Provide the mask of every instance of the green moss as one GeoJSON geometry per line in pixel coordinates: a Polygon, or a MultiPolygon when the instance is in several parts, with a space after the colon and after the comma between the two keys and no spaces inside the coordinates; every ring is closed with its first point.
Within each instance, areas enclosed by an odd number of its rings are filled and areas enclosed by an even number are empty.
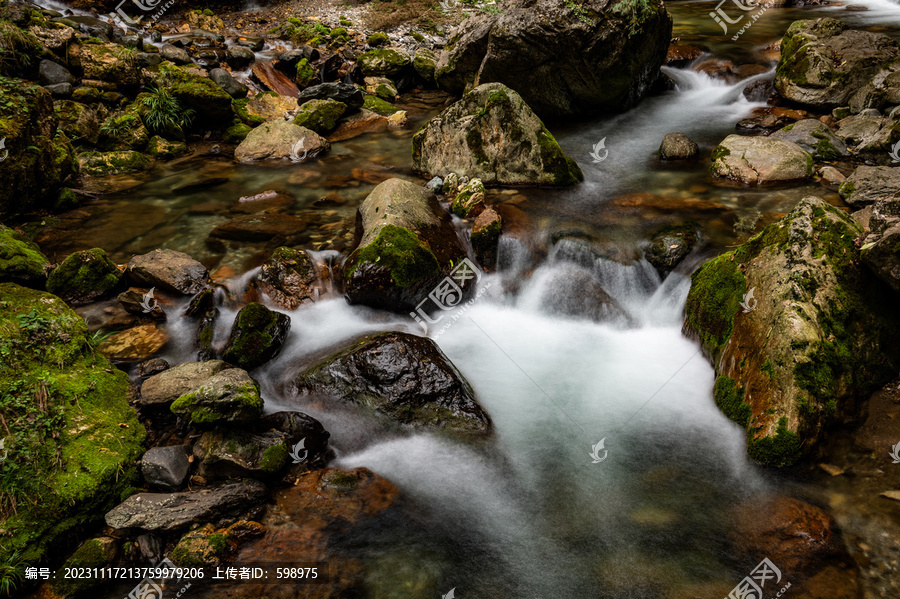
{"type": "Polygon", "coordinates": [[[335,470],[328,474],[326,480],[327,484],[330,486],[346,489],[355,488],[358,483],[358,479],[355,474],[338,470],[335,470]]]}
{"type": "Polygon", "coordinates": [[[736,386],[736,382],[732,378],[725,376],[719,376],[716,380],[714,387],[714,395],[715,403],[725,415],[746,429],[749,424],[752,417],[752,409],[750,405],[744,402],[744,389],[736,386]]]}
{"type": "Polygon", "coordinates": [[[251,128],[265,123],[265,119],[257,115],[249,113],[246,108],[249,99],[245,98],[235,99],[232,102],[232,109],[234,113],[240,121],[251,128]]]}
{"type": "MultiPolygon", "coordinates": [[[[107,560],[99,541],[91,538],[78,548],[72,556],[63,564],[63,568],[99,568],[107,565],[107,560]]],[[[101,582],[99,578],[77,578],[55,577],[52,585],[55,591],[63,595],[68,595],[79,592],[83,592],[98,586],[101,582]]]]}
{"type": "Polygon", "coordinates": [[[810,403],[806,398],[800,397],[797,401],[798,408],[803,416],[810,417],[815,415],[816,410],[815,406],[810,403]]]}
{"type": "Polygon", "coordinates": [[[748,442],[748,456],[759,464],[783,467],[795,464],[801,458],[801,446],[799,436],[787,429],[787,419],[783,417],[778,420],[778,425],[775,437],[764,437],[757,439],[750,438],[748,442]]]}
{"type": "Polygon", "coordinates": [[[397,112],[399,109],[392,104],[375,96],[366,94],[364,98],[363,108],[375,112],[384,116],[389,116],[397,112]]]}
{"type": "Polygon", "coordinates": [[[30,286],[41,286],[46,278],[46,270],[49,266],[49,261],[40,251],[36,245],[27,241],[16,231],[0,225],[0,282],[14,282],[30,286]]]}
{"type": "Polygon", "coordinates": [[[477,128],[471,126],[466,133],[466,142],[469,149],[479,164],[485,163],[489,163],[490,161],[483,148],[484,142],[480,132],[477,128]]]}
{"type": "Polygon", "coordinates": [[[690,329],[698,334],[703,350],[715,358],[732,334],[734,327],[734,319],[746,290],[746,280],[733,260],[734,252],[728,252],[706,263],[692,274],[692,282],[686,305],[686,322],[690,329]]]}
{"type": "Polygon", "coordinates": [[[385,33],[377,32],[370,35],[367,39],[367,44],[373,47],[381,46],[389,42],[389,37],[385,33]]]}
{"type": "Polygon", "coordinates": [[[112,292],[118,285],[122,277],[121,273],[103,250],[99,248],[77,252],[69,256],[57,267],[52,271],[47,281],[47,290],[64,299],[89,299],[112,292]]]}
{"type": "Polygon", "coordinates": [[[306,102],[300,107],[298,112],[294,119],[293,124],[300,126],[305,127],[319,134],[326,134],[331,131],[336,127],[339,120],[347,110],[347,106],[340,102],[334,100],[320,99],[315,99],[306,102]]]}
{"type": "Polygon", "coordinates": [[[730,150],[726,147],[722,145],[717,145],[713,150],[711,156],[713,162],[726,157],[730,155],[730,150]]]}
{"type": "Polygon", "coordinates": [[[773,365],[771,361],[767,359],[763,364],[760,369],[764,373],[768,375],[770,379],[774,379],[775,377],[774,369],[773,365]]]}
{"type": "Polygon", "coordinates": [[[583,175],[577,164],[563,153],[557,142],[550,132],[542,125],[541,131],[537,134],[541,159],[544,169],[551,174],[555,185],[572,185],[583,180],[583,175]]]}
{"type": "Polygon", "coordinates": [[[262,471],[271,474],[277,473],[287,464],[288,452],[287,447],[282,443],[279,444],[271,446],[265,449],[260,460],[259,466],[262,471]]]}
{"type": "Polygon", "coordinates": [[[308,59],[304,58],[297,63],[296,70],[296,82],[302,87],[306,87],[316,78],[316,73],[312,66],[309,65],[308,59]]]}
{"type": "Polygon", "coordinates": [[[210,547],[216,555],[220,555],[224,554],[228,547],[227,538],[225,534],[221,533],[214,533],[209,535],[208,540],[210,547]]]}
{"type": "Polygon", "coordinates": [[[389,224],[382,227],[376,239],[366,246],[358,249],[351,255],[350,262],[352,266],[345,277],[350,278],[354,272],[362,263],[368,263],[389,269],[393,283],[401,287],[407,287],[424,278],[438,274],[441,268],[435,254],[423,244],[414,233],[404,228],[389,224]]]}
{"type": "Polygon", "coordinates": [[[241,122],[239,122],[234,124],[226,130],[223,139],[227,143],[234,144],[238,144],[243,141],[252,129],[251,127],[241,122]]]}

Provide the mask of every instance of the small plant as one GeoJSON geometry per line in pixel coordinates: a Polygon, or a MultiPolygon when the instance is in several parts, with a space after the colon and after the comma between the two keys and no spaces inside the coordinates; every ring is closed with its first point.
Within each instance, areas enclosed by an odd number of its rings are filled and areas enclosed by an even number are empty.
{"type": "Polygon", "coordinates": [[[629,27],[629,32],[632,36],[639,31],[642,24],[657,14],[658,6],[654,0],[619,0],[613,7],[613,12],[627,19],[629,27]]]}
{"type": "Polygon", "coordinates": [[[566,0],[565,4],[569,9],[573,11],[579,20],[583,23],[589,24],[592,22],[590,18],[586,9],[582,5],[578,4],[572,0],[566,0]]]}
{"type": "Polygon", "coordinates": [[[24,579],[24,569],[21,563],[21,557],[18,552],[14,552],[0,564],[0,595],[5,596],[11,596],[16,589],[18,584],[24,579]]]}
{"type": "Polygon", "coordinates": [[[126,133],[137,124],[135,121],[136,115],[124,114],[111,117],[106,120],[100,128],[100,132],[103,136],[115,139],[126,133]]]}
{"type": "Polygon", "coordinates": [[[180,103],[165,87],[160,86],[147,88],[148,95],[142,99],[143,112],[142,117],[146,126],[154,133],[161,134],[174,128],[189,126],[193,118],[193,110],[183,108],[180,103]]]}

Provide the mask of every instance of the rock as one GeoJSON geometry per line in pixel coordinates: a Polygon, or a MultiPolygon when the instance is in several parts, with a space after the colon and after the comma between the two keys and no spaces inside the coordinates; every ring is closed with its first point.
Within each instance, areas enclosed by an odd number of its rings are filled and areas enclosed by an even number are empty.
{"type": "Polygon", "coordinates": [[[717,375],[714,393],[716,403],[725,414],[748,430],[748,454],[756,462],[780,466],[790,465],[817,449],[829,425],[851,422],[859,412],[858,400],[896,375],[900,360],[900,317],[893,308],[894,302],[884,284],[862,266],[854,242],[863,229],[841,211],[816,198],[805,198],[784,218],[768,227],[747,243],[704,264],[694,272],[686,306],[685,330],[697,336],[717,375]]]}
{"type": "Polygon", "coordinates": [[[716,177],[734,180],[744,184],[753,185],[804,180],[812,175],[814,162],[811,155],[792,142],[762,137],[750,137],[735,135],[729,135],[713,150],[711,171],[716,177]]]}
{"type": "Polygon", "coordinates": [[[273,358],[280,352],[291,326],[291,320],[288,315],[273,311],[258,303],[251,303],[240,310],[236,317],[226,346],[223,353],[223,359],[248,370],[261,366],[273,358]]]}
{"type": "Polygon", "coordinates": [[[372,95],[366,95],[363,104],[364,109],[374,112],[380,115],[387,116],[394,114],[400,110],[391,103],[372,95]]]}
{"type": "Polygon", "coordinates": [[[61,188],[76,173],[77,165],[73,148],[65,134],[58,128],[51,95],[44,89],[22,80],[3,77],[0,81],[0,94],[6,101],[0,104],[0,121],[18,124],[4,129],[3,134],[5,158],[0,169],[0,212],[5,218],[27,211],[35,211],[52,207],[61,188]]]}
{"type": "Polygon", "coordinates": [[[151,159],[139,152],[131,150],[100,152],[87,152],[78,155],[78,163],[83,174],[100,177],[137,172],[148,170],[152,165],[151,159]]]}
{"type": "Polygon", "coordinates": [[[247,124],[252,126],[256,126],[270,120],[283,119],[289,112],[298,110],[297,98],[281,96],[272,92],[263,92],[248,100],[246,104],[246,112],[249,117],[247,124]]]}
{"type": "Polygon", "coordinates": [[[110,360],[114,362],[134,362],[146,360],[161,351],[168,341],[168,335],[154,325],[141,325],[111,335],[100,345],[99,350],[110,360]]]}
{"type": "Polygon", "coordinates": [[[255,214],[248,216],[240,217],[217,226],[210,234],[211,238],[223,239],[246,242],[266,242],[268,246],[277,245],[294,245],[300,242],[301,236],[307,225],[305,220],[290,215],[280,214],[255,214]]]}
{"type": "Polygon", "coordinates": [[[701,231],[695,226],[688,225],[684,226],[669,227],[653,235],[649,248],[645,252],[645,257],[647,261],[664,274],[671,272],[693,249],[698,241],[701,231]]]}
{"type": "Polygon", "coordinates": [[[431,339],[392,332],[359,338],[334,354],[313,365],[294,379],[292,385],[294,391],[325,395],[339,401],[363,405],[399,423],[415,427],[443,430],[460,433],[481,434],[489,432],[491,428],[490,418],[478,404],[468,383],[431,339]]]}
{"type": "Polygon", "coordinates": [[[482,180],[486,185],[509,184],[532,184],[571,185],[582,180],[583,176],[576,162],[565,155],[552,135],[516,92],[499,83],[479,85],[425,125],[413,138],[413,160],[415,169],[431,176],[451,172],[482,180]]]}
{"type": "Polygon", "coordinates": [[[105,515],[106,524],[116,530],[135,529],[151,531],[168,532],[186,529],[193,524],[216,521],[225,517],[233,517],[253,508],[264,500],[266,493],[266,488],[260,481],[248,480],[228,484],[215,488],[190,492],[164,493],[141,493],[133,495],[105,515]]]}
{"type": "Polygon", "coordinates": [[[781,96],[790,101],[826,110],[848,105],[855,94],[872,94],[876,91],[873,81],[880,80],[879,87],[884,85],[888,67],[900,56],[900,45],[884,34],[850,29],[843,22],[830,18],[795,21],[788,29],[782,41],[782,55],[776,70],[775,88],[781,96]]]}
{"type": "Polygon", "coordinates": [[[371,94],[381,99],[391,101],[395,101],[399,93],[393,82],[389,79],[385,77],[365,77],[364,81],[367,94],[371,94]]]}
{"type": "Polygon", "coordinates": [[[0,286],[0,328],[3,332],[3,366],[0,370],[0,387],[5,394],[14,389],[19,399],[15,418],[6,417],[12,433],[4,439],[8,458],[3,465],[4,476],[16,481],[18,491],[40,492],[40,502],[18,501],[16,513],[6,512],[0,517],[0,525],[6,532],[4,550],[18,553],[28,563],[37,563],[59,553],[60,546],[73,546],[86,527],[93,527],[101,515],[129,491],[137,475],[135,464],[142,452],[146,433],[129,401],[129,376],[112,366],[99,352],[91,351],[90,334],[84,321],[56,296],[4,282],[0,286]],[[53,402],[53,418],[38,404],[41,400],[53,402]]]}
{"type": "Polygon", "coordinates": [[[484,203],[486,190],[481,180],[474,178],[469,180],[466,184],[460,187],[450,206],[452,212],[456,215],[462,218],[473,218],[478,216],[485,208],[484,203]]]}
{"type": "Polygon", "coordinates": [[[244,196],[239,199],[237,204],[231,206],[230,211],[235,212],[254,214],[261,212],[275,213],[282,212],[293,207],[296,201],[293,196],[273,190],[268,190],[252,196],[244,196]]]}
{"type": "Polygon", "coordinates": [[[488,207],[478,215],[473,226],[471,234],[471,242],[475,255],[482,267],[492,270],[496,264],[499,240],[501,236],[502,226],[502,220],[500,216],[494,209],[488,207]]]}
{"type": "Polygon", "coordinates": [[[50,85],[63,83],[74,84],[76,80],[67,69],[58,63],[45,59],[40,61],[38,69],[38,79],[42,85],[46,86],[50,85]]]}
{"type": "Polygon", "coordinates": [[[193,448],[194,458],[199,461],[198,474],[208,480],[224,479],[236,477],[263,477],[276,475],[290,462],[289,451],[280,433],[276,432],[259,435],[243,431],[229,430],[223,431],[217,430],[204,433],[193,448]]]}
{"type": "Polygon", "coordinates": [[[309,452],[306,461],[316,463],[328,453],[327,443],[330,436],[319,421],[301,412],[295,411],[280,411],[265,416],[258,420],[255,426],[255,430],[260,433],[275,431],[281,434],[289,445],[293,446],[303,440],[303,448],[309,452]]]}
{"type": "Polygon", "coordinates": [[[358,63],[364,76],[369,77],[375,76],[380,77],[396,78],[400,76],[408,69],[411,64],[411,58],[403,48],[377,48],[361,54],[358,58],[358,63]]]}
{"type": "Polygon", "coordinates": [[[856,146],[875,136],[881,128],[882,123],[884,119],[880,114],[873,115],[863,114],[858,114],[841,119],[838,123],[837,135],[841,138],[849,145],[856,146]]]}
{"type": "Polygon", "coordinates": [[[432,51],[426,48],[418,48],[415,53],[412,64],[417,75],[429,85],[435,85],[435,74],[438,58],[432,51]]]}
{"type": "Polygon", "coordinates": [[[343,273],[344,291],[348,301],[396,311],[409,311],[426,299],[428,294],[467,254],[460,243],[448,213],[441,207],[432,193],[417,185],[400,179],[390,179],[378,185],[360,205],[357,215],[357,228],[360,238],[355,248],[346,261],[343,273]]]}
{"type": "Polygon", "coordinates": [[[304,127],[322,135],[326,134],[335,128],[339,119],[347,111],[347,106],[343,103],[332,100],[311,100],[304,103],[300,108],[293,122],[296,126],[304,127]]]}
{"type": "Polygon", "coordinates": [[[297,97],[299,91],[296,84],[286,75],[274,67],[270,61],[256,61],[251,68],[252,72],[255,77],[265,88],[282,96],[291,97],[297,97]]]}
{"type": "Polygon", "coordinates": [[[874,203],[880,200],[900,200],[900,167],[880,167],[860,166],[840,185],[839,192],[843,200],[848,204],[857,209],[874,203]]]}
{"type": "Polygon", "coordinates": [[[209,285],[209,272],[202,264],[184,253],[167,249],[157,249],[145,254],[133,257],[128,263],[126,270],[129,279],[133,284],[159,288],[175,293],[185,295],[192,295],[198,293],[209,285]]]}
{"type": "MultiPolygon", "coordinates": [[[[102,43],[100,44],[83,44],[79,46],[79,53],[78,60],[80,64],[84,79],[105,81],[121,85],[135,85],[140,83],[140,72],[130,52],[122,46],[112,43],[102,43]]],[[[74,48],[70,45],[70,52],[74,48]]]]}
{"type": "Polygon", "coordinates": [[[658,151],[658,155],[661,160],[686,160],[696,157],[699,152],[699,146],[683,133],[669,133],[664,136],[658,151]]]}
{"type": "Polygon", "coordinates": [[[253,51],[249,49],[238,45],[230,46],[226,53],[226,61],[233,70],[243,70],[255,60],[255,55],[253,51]]]}
{"type": "Polygon", "coordinates": [[[368,133],[379,132],[386,130],[388,126],[388,122],[387,118],[367,109],[363,109],[358,112],[350,115],[342,120],[334,132],[329,135],[327,139],[332,143],[349,139],[368,133]]]}
{"type": "Polygon", "coordinates": [[[176,65],[188,65],[193,64],[189,54],[185,49],[167,43],[160,46],[160,55],[163,60],[168,61],[176,65]]]}
{"type": "Polygon", "coordinates": [[[176,545],[172,552],[172,560],[176,565],[184,567],[209,567],[218,566],[229,548],[228,536],[222,532],[213,532],[212,525],[207,525],[202,529],[191,531],[183,535],[176,545]]]}
{"type": "Polygon", "coordinates": [[[71,27],[63,25],[56,28],[46,28],[35,25],[31,25],[27,30],[38,38],[42,46],[50,50],[59,50],[65,48],[75,36],[75,30],[71,27]]]}
{"type": "Polygon", "coordinates": [[[141,386],[141,404],[146,406],[167,405],[184,395],[202,386],[218,373],[229,367],[225,362],[217,360],[188,363],[180,364],[147,379],[141,386]]]}
{"type": "Polygon", "coordinates": [[[131,111],[117,116],[110,116],[101,126],[100,132],[101,148],[105,150],[133,150],[142,151],[146,146],[150,136],[148,130],[144,125],[138,111],[131,111]]]}
{"type": "Polygon", "coordinates": [[[293,310],[303,303],[318,300],[319,291],[318,278],[315,265],[306,251],[284,247],[280,247],[275,250],[270,257],[261,267],[253,282],[254,286],[272,301],[284,309],[293,310]]]}
{"type": "Polygon", "coordinates": [[[763,79],[761,80],[757,80],[746,86],[742,92],[747,101],[752,102],[766,102],[770,96],[774,93],[774,82],[769,79],[763,79]]]}
{"type": "Polygon", "coordinates": [[[24,286],[39,288],[43,287],[51,267],[49,261],[41,252],[37,245],[25,240],[24,236],[12,229],[0,225],[0,283],[13,282],[24,286]]]}
{"type": "Polygon", "coordinates": [[[138,376],[141,378],[153,376],[169,369],[170,365],[165,359],[155,358],[140,363],[138,369],[138,376]]]}
{"type": "Polygon", "coordinates": [[[83,104],[69,100],[62,100],[54,103],[56,114],[59,119],[59,129],[72,138],[82,139],[93,145],[97,143],[99,136],[99,123],[95,111],[83,104]]]}
{"type": "Polygon", "coordinates": [[[239,82],[227,71],[221,68],[214,68],[208,73],[211,79],[233,98],[243,98],[247,96],[248,92],[248,87],[239,82]]]}
{"type": "Polygon", "coordinates": [[[769,139],[778,139],[793,142],[812,155],[815,161],[830,161],[849,157],[849,153],[844,143],[827,125],[816,119],[803,119],[787,126],[771,134],[769,139]]]}
{"type": "Polygon", "coordinates": [[[837,190],[842,183],[846,180],[846,177],[839,171],[835,168],[830,166],[824,166],[819,169],[820,183],[827,188],[834,190],[837,190]]]}
{"type": "Polygon", "coordinates": [[[704,49],[696,46],[684,45],[678,43],[672,42],[669,46],[666,54],[665,65],[681,69],[685,68],[692,62],[701,56],[705,53],[704,49]]]}
{"type": "Polygon", "coordinates": [[[312,159],[330,150],[330,144],[318,134],[306,128],[298,126],[283,120],[273,120],[260,125],[250,132],[235,150],[235,159],[244,162],[268,159],[280,159],[289,158],[292,154],[306,160],[312,159]]]}
{"type": "Polygon", "coordinates": [[[150,485],[155,486],[167,491],[175,491],[179,489],[186,479],[190,469],[190,462],[188,458],[190,447],[182,446],[157,447],[149,449],[143,456],[141,460],[141,467],[144,480],[150,485]]]}
{"type": "Polygon", "coordinates": [[[181,416],[189,417],[193,425],[212,425],[224,423],[240,424],[254,421],[262,414],[263,401],[259,394],[259,387],[246,371],[236,368],[224,370],[214,375],[198,388],[178,398],[171,406],[171,411],[181,416]]]}
{"type": "MultiPolygon", "coordinates": [[[[116,540],[109,537],[98,537],[100,538],[86,540],[63,564],[62,568],[99,568],[110,566],[118,555],[118,544],[116,540]]],[[[84,577],[60,577],[51,583],[53,590],[65,596],[69,596],[75,593],[83,593],[99,586],[103,583],[102,578],[84,577]]]]}
{"type": "Polygon", "coordinates": [[[321,100],[332,100],[340,102],[346,105],[351,111],[362,107],[364,99],[364,95],[361,89],[352,84],[332,82],[311,86],[303,90],[297,97],[298,103],[302,104],[310,100],[318,99],[321,100]]]}
{"type": "Polygon", "coordinates": [[[185,143],[181,142],[171,142],[166,140],[160,136],[156,135],[149,139],[146,148],[147,154],[155,158],[166,159],[174,158],[187,152],[187,147],[185,143]]]}
{"type": "MultiPolygon", "coordinates": [[[[229,94],[211,79],[196,74],[191,69],[169,66],[164,70],[168,83],[168,87],[172,95],[176,97],[182,106],[194,111],[193,126],[201,128],[206,127],[218,129],[233,119],[232,98],[229,94]]],[[[166,67],[165,62],[160,68],[166,67]]]]}
{"type": "Polygon", "coordinates": [[[872,213],[869,219],[869,233],[862,242],[860,253],[864,263],[880,278],[900,294],[900,202],[894,200],[879,200],[870,209],[872,213]]]}
{"type": "Polygon", "coordinates": [[[235,44],[248,48],[254,52],[260,52],[264,48],[265,42],[264,38],[240,36],[236,39],[235,44]]]}
{"type": "Polygon", "coordinates": [[[110,296],[119,286],[122,274],[102,249],[96,248],[73,253],[51,272],[47,282],[47,290],[70,304],[82,304],[89,303],[101,298],[110,296]]]}
{"type": "Polygon", "coordinates": [[[535,113],[544,118],[567,119],[627,110],[636,104],[651,88],[665,59],[672,33],[672,20],[662,5],[647,5],[638,23],[619,12],[611,0],[589,0],[575,7],[553,0],[529,0],[514,6],[506,7],[501,14],[474,16],[465,20],[450,39],[437,65],[436,77],[439,87],[458,94],[469,86],[495,82],[502,83],[516,90],[535,113]]]}
{"type": "Polygon", "coordinates": [[[542,291],[538,301],[543,311],[552,315],[594,320],[596,322],[610,322],[621,325],[629,325],[630,317],[612,297],[608,295],[601,285],[587,269],[577,265],[563,262],[546,271],[541,281],[542,291]]]}

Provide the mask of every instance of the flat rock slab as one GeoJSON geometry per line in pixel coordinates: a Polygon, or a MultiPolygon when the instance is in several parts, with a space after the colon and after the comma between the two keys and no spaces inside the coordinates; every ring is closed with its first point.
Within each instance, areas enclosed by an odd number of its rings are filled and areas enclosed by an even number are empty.
{"type": "Polygon", "coordinates": [[[128,278],[136,284],[162,288],[169,291],[186,295],[193,295],[205,288],[208,282],[208,269],[185,253],[164,249],[157,249],[146,254],[132,258],[127,267],[128,278]]]}
{"type": "Polygon", "coordinates": [[[184,363],[167,370],[144,381],[141,388],[141,404],[146,405],[162,405],[170,403],[185,394],[196,389],[207,382],[212,377],[228,367],[225,362],[217,360],[203,362],[184,363]]]}

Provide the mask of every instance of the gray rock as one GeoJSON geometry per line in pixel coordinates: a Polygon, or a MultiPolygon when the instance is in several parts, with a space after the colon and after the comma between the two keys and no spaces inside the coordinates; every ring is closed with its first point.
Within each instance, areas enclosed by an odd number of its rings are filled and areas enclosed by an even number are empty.
{"type": "Polygon", "coordinates": [[[832,166],[822,166],[819,171],[820,183],[827,188],[837,190],[842,183],[847,179],[842,173],[832,166]]]}
{"type": "Polygon", "coordinates": [[[872,215],[869,220],[871,232],[865,239],[860,251],[863,262],[881,279],[900,294],[900,201],[893,200],[887,201],[882,200],[874,204],[872,215]]]}
{"type": "Polygon", "coordinates": [[[107,525],[117,530],[128,529],[168,532],[182,530],[194,524],[218,521],[224,517],[234,517],[242,514],[262,503],[266,495],[266,486],[255,479],[227,484],[216,488],[193,492],[161,493],[140,493],[132,496],[104,516],[107,525]]]}
{"type": "Polygon", "coordinates": [[[229,367],[225,362],[216,360],[202,362],[184,363],[153,376],[145,381],[141,387],[141,404],[146,405],[165,405],[198,388],[204,384],[215,375],[229,367]]]}
{"type": "Polygon", "coordinates": [[[224,370],[213,376],[198,388],[179,397],[171,406],[171,412],[190,419],[193,424],[209,426],[226,423],[237,424],[251,422],[257,419],[262,414],[263,401],[259,394],[259,387],[246,371],[236,368],[224,370]]]}
{"type": "Polygon", "coordinates": [[[588,269],[566,262],[556,263],[541,279],[542,289],[539,299],[541,309],[548,314],[592,320],[596,322],[606,322],[627,326],[630,322],[629,315],[603,288],[588,269]]]}
{"type": "Polygon", "coordinates": [[[349,109],[357,109],[362,107],[364,103],[364,95],[363,91],[353,84],[332,82],[311,86],[301,91],[297,99],[299,106],[307,101],[315,99],[326,99],[335,100],[343,103],[347,105],[349,109]]]}
{"type": "Polygon", "coordinates": [[[235,150],[235,159],[242,162],[285,159],[295,156],[299,158],[298,163],[310,160],[330,150],[330,144],[320,135],[309,129],[295,125],[282,119],[276,119],[259,125],[251,131],[235,150]]]}
{"type": "Polygon", "coordinates": [[[289,451],[281,433],[276,431],[262,434],[254,434],[246,431],[226,430],[205,432],[193,447],[193,454],[198,463],[198,475],[211,480],[239,477],[263,477],[275,475],[289,463],[289,451]]]}
{"type": "Polygon", "coordinates": [[[659,158],[662,160],[684,160],[696,157],[699,151],[699,146],[686,135],[682,133],[669,133],[664,136],[658,151],[659,158]]]}
{"type": "Polygon", "coordinates": [[[234,98],[243,98],[247,96],[248,90],[246,86],[239,82],[226,70],[219,68],[214,68],[209,73],[210,78],[230,95],[234,98]]]}
{"type": "Polygon", "coordinates": [[[45,59],[40,61],[39,66],[38,78],[41,85],[45,86],[62,83],[75,84],[75,79],[67,69],[55,62],[45,59]]]}
{"type": "Polygon", "coordinates": [[[54,98],[63,99],[70,98],[73,91],[73,86],[69,83],[58,83],[44,86],[51,94],[54,98]]]}
{"type": "Polygon", "coordinates": [[[845,202],[855,208],[860,208],[874,203],[880,200],[900,200],[900,167],[880,167],[860,166],[840,185],[839,192],[845,202]]]}
{"type": "Polygon", "coordinates": [[[828,126],[816,119],[803,119],[785,127],[771,134],[769,139],[779,139],[795,143],[811,154],[816,161],[830,161],[849,157],[849,153],[845,144],[828,126]]]}
{"type": "Polygon", "coordinates": [[[143,455],[141,463],[142,475],[147,483],[167,491],[177,491],[184,482],[190,469],[190,462],[188,458],[190,446],[182,446],[153,447],[143,455]]]}
{"type": "Polygon", "coordinates": [[[425,186],[426,188],[435,193],[441,193],[443,185],[443,180],[438,176],[434,176],[425,186]]]}
{"type": "Polygon", "coordinates": [[[716,177],[734,180],[744,184],[755,185],[778,182],[803,181],[812,175],[814,162],[811,155],[795,143],[766,137],[748,137],[737,135],[730,135],[712,151],[713,160],[711,171],[716,177]]]}
{"type": "Polygon", "coordinates": [[[190,295],[198,293],[208,285],[209,279],[208,270],[203,265],[186,254],[168,249],[158,249],[133,258],[129,261],[126,271],[130,280],[137,285],[156,287],[179,294],[190,295]]]}
{"type": "Polygon", "coordinates": [[[873,136],[878,132],[882,125],[883,117],[879,114],[874,116],[859,114],[842,119],[837,123],[838,127],[836,133],[840,137],[844,140],[847,145],[856,146],[873,136]]]}
{"type": "Polygon", "coordinates": [[[191,64],[192,61],[187,51],[182,48],[166,43],[161,46],[159,54],[164,60],[169,61],[177,65],[184,65],[191,64]]]}
{"type": "Polygon", "coordinates": [[[255,61],[255,55],[252,50],[238,45],[234,45],[229,48],[226,53],[226,62],[235,70],[243,70],[255,61]]]}

